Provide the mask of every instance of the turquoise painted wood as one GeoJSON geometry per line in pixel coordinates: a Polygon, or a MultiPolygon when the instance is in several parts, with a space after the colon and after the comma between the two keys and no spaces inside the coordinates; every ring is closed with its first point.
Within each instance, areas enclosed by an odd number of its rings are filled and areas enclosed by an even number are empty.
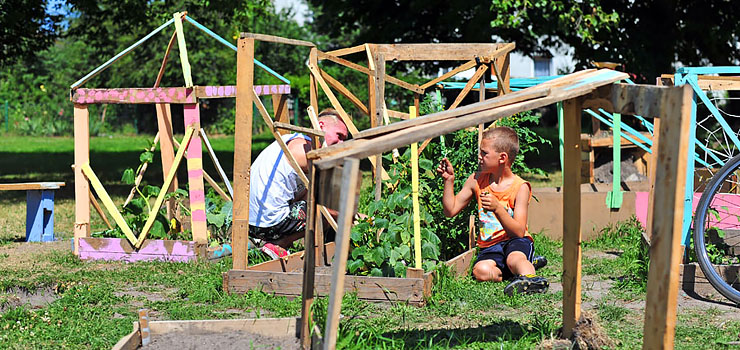
{"type": "Polygon", "coordinates": [[[27,206],[26,229],[26,242],[47,242],[54,241],[54,190],[49,189],[43,190],[27,190],[27,206]]]}
{"type": "Polygon", "coordinates": [[[620,187],[621,183],[621,138],[622,134],[621,123],[621,114],[617,113],[613,113],[613,123],[612,127],[613,131],[613,186],[611,191],[609,191],[606,197],[606,205],[611,209],[616,209],[621,208],[623,198],[623,194],[620,187]]]}

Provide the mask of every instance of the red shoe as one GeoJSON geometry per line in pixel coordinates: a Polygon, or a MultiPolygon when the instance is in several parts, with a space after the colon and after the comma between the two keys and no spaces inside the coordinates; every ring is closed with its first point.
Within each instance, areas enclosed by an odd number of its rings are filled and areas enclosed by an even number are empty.
{"type": "Polygon", "coordinates": [[[260,250],[264,253],[268,255],[274,260],[280,258],[282,258],[288,256],[288,251],[277,245],[275,245],[271,243],[265,243],[261,249],[260,250]]]}

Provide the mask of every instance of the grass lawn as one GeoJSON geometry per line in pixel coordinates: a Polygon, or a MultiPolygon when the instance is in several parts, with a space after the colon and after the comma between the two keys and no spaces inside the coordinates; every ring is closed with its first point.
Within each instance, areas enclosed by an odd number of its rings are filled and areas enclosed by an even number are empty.
{"type": "MultiPolygon", "coordinates": [[[[49,243],[22,243],[25,233],[25,193],[0,191],[0,349],[94,349],[109,348],[130,331],[138,309],[147,307],[153,320],[179,320],[298,316],[301,302],[254,291],[241,295],[230,295],[222,292],[222,273],[231,269],[230,257],[216,263],[146,263],[82,262],[76,259],[69,248],[74,219],[73,177],[69,167],[73,159],[71,138],[30,139],[17,137],[0,144],[0,181],[67,181],[67,187],[59,194],[55,203],[55,230],[60,241],[49,243]]],[[[551,281],[548,294],[508,297],[503,294],[504,283],[477,283],[469,277],[453,279],[443,275],[435,284],[433,296],[425,307],[412,307],[401,303],[372,305],[348,294],[344,299],[338,347],[345,349],[387,348],[392,349],[506,349],[555,348],[562,316],[562,245],[541,235],[535,235],[537,253],[547,256],[549,264],[538,272],[551,281]]],[[[639,246],[640,230],[634,223],[623,223],[604,230],[601,238],[583,244],[583,311],[601,327],[598,334],[616,349],[639,349],[642,343],[645,290],[644,256],[639,246]]],[[[708,303],[698,305],[679,302],[676,349],[730,348],[740,333],[740,322],[736,312],[708,303]]],[[[148,137],[91,139],[93,167],[109,187],[114,202],[121,203],[129,189],[125,186],[114,186],[124,168],[137,166],[139,151],[146,146],[148,137]]],[[[223,165],[230,174],[233,138],[212,137],[212,141],[223,165]]],[[[328,300],[320,297],[315,304],[314,318],[323,328],[328,300]]],[[[92,230],[103,230],[102,220],[92,213],[92,230]]],[[[147,181],[161,181],[161,173],[147,172],[147,181]]]]}

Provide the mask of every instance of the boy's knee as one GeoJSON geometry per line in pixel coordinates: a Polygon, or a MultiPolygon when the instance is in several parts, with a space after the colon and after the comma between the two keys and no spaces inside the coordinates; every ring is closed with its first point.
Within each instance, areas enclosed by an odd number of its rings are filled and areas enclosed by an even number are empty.
{"type": "Polygon", "coordinates": [[[473,270],[473,276],[479,281],[486,281],[501,282],[502,278],[500,271],[495,265],[496,264],[487,263],[484,261],[478,263],[474,265],[473,270]]]}

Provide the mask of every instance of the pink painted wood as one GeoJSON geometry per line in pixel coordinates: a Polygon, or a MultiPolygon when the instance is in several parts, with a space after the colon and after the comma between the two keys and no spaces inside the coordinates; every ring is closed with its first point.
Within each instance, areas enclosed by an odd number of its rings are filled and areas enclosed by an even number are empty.
{"type": "Polygon", "coordinates": [[[195,242],[191,241],[159,240],[145,240],[138,252],[126,239],[116,238],[98,238],[84,237],[79,239],[79,257],[83,260],[104,260],[134,262],[139,261],[151,261],[186,262],[196,260],[196,255],[195,242]]]}
{"type": "MultiPolygon", "coordinates": [[[[736,229],[740,220],[740,195],[736,194],[729,194],[722,193],[715,195],[713,203],[719,203],[712,205],[716,208],[722,206],[724,210],[718,210],[719,221],[711,214],[708,218],[709,224],[720,229],[736,229]]],[[[642,225],[646,227],[647,216],[649,196],[649,192],[636,192],[635,206],[636,216],[642,225]]],[[[702,195],[701,191],[693,194],[692,205],[692,212],[694,212],[702,195]]]]}
{"type": "MultiPolygon", "coordinates": [[[[182,104],[195,103],[198,98],[234,98],[236,93],[236,86],[196,86],[192,88],[176,87],[102,89],[87,89],[81,88],[72,91],[70,99],[73,103],[82,104],[154,104],[161,103],[182,104]]],[[[290,94],[291,90],[290,85],[255,85],[254,88],[258,95],[290,94]]]]}
{"type": "MultiPolygon", "coordinates": [[[[189,193],[191,216],[191,227],[193,234],[193,240],[202,244],[207,244],[208,239],[207,234],[207,229],[205,201],[205,192],[203,179],[202,144],[200,135],[196,134],[192,138],[188,146],[187,153],[187,161],[189,188],[189,193]]],[[[199,104],[186,104],[184,107],[184,122],[186,126],[190,126],[199,131],[200,125],[199,104]]]]}

